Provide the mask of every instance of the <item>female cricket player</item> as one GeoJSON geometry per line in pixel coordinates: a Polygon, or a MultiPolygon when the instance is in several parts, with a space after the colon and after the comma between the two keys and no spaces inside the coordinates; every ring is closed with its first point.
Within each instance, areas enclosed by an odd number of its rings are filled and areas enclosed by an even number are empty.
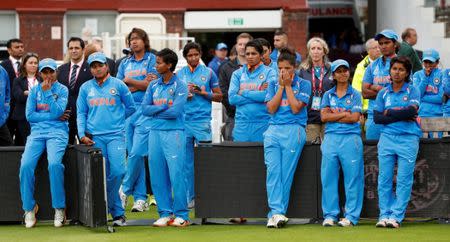
{"type": "Polygon", "coordinates": [[[380,139],[378,143],[378,154],[379,166],[378,185],[379,207],[380,211],[379,220],[376,225],[378,227],[384,227],[399,228],[404,218],[407,206],[410,199],[416,158],[418,153],[419,145],[419,139],[422,135],[421,129],[416,119],[418,112],[420,101],[420,93],[414,86],[409,83],[412,65],[408,58],[404,57],[396,57],[391,60],[390,67],[390,75],[392,83],[378,93],[374,110],[374,121],[378,124],[382,124],[380,139]],[[397,169],[396,188],[394,194],[393,187],[394,167],[397,162],[397,169]]]}

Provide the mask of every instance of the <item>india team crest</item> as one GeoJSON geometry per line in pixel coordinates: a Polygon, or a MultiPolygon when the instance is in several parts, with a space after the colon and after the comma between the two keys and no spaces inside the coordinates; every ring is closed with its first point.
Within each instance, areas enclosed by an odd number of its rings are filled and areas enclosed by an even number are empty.
{"type": "Polygon", "coordinates": [[[58,94],[54,94],[52,95],[54,99],[58,99],[58,94]]]}
{"type": "Polygon", "coordinates": [[[174,90],[175,89],[171,88],[168,90],[169,95],[173,95],[174,94],[174,90]]]}
{"type": "Polygon", "coordinates": [[[201,76],[201,81],[204,81],[202,82],[206,81],[206,77],[205,76],[201,76]]]}
{"type": "Polygon", "coordinates": [[[346,99],[346,104],[351,104],[351,100],[350,99],[346,99]]]}
{"type": "Polygon", "coordinates": [[[432,81],[436,84],[439,84],[440,83],[440,79],[438,78],[436,78],[432,81]]]}
{"type": "Polygon", "coordinates": [[[259,79],[262,80],[263,80],[265,76],[263,75],[265,74],[261,74],[260,76],[259,74],[259,79]]]}
{"type": "Polygon", "coordinates": [[[403,96],[403,101],[408,101],[408,96],[404,95],[406,96],[403,96]]]}
{"type": "Polygon", "coordinates": [[[95,96],[95,92],[93,88],[91,88],[88,94],[89,97],[95,96]]]}
{"type": "Polygon", "coordinates": [[[117,94],[117,90],[115,88],[111,88],[109,91],[111,95],[116,95],[117,94]]]}

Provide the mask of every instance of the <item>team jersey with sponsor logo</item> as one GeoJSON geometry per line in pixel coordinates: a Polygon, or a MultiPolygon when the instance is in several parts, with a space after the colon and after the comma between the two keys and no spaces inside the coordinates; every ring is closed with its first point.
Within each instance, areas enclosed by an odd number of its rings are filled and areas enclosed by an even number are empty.
{"type": "MultiPolygon", "coordinates": [[[[206,91],[207,92],[212,94],[212,89],[219,87],[218,79],[216,75],[212,69],[201,64],[199,64],[192,72],[190,67],[186,66],[179,70],[177,74],[178,79],[182,81],[187,84],[191,83],[206,91]]],[[[187,102],[184,107],[185,117],[186,122],[203,122],[211,120],[211,111],[212,107],[211,100],[204,96],[198,94],[194,94],[187,102]]]]}
{"type": "MultiPolygon", "coordinates": [[[[418,90],[412,85],[408,83],[404,83],[402,87],[398,92],[394,92],[391,84],[390,84],[379,92],[376,99],[376,103],[374,109],[379,112],[383,112],[388,109],[400,110],[409,106],[413,106],[420,107],[420,94],[418,90]]],[[[380,133],[384,133],[394,135],[415,135],[421,138],[422,134],[419,124],[415,119],[410,121],[400,121],[388,124],[383,126],[380,133]]]]}
{"type": "Polygon", "coordinates": [[[78,136],[81,138],[85,136],[85,131],[93,135],[100,135],[121,132],[125,131],[125,119],[136,111],[133,98],[127,86],[119,79],[109,76],[101,86],[97,83],[96,79],[92,79],[86,82],[81,86],[77,102],[77,118],[78,136]]]}
{"type": "Polygon", "coordinates": [[[179,80],[174,74],[168,83],[164,83],[162,77],[151,82],[146,91],[142,105],[142,111],[143,115],[150,117],[149,125],[148,129],[159,130],[184,130],[184,105],[186,104],[188,92],[187,85],[184,81],[179,80]]]}
{"type": "Polygon", "coordinates": [[[265,97],[267,93],[267,89],[263,91],[263,86],[266,82],[268,84],[277,79],[276,73],[272,68],[268,67],[261,63],[251,72],[249,71],[247,65],[233,72],[230,83],[229,92],[228,90],[230,104],[236,106],[236,111],[235,122],[266,123],[271,118],[265,106],[265,97]]]}
{"type": "MultiPolygon", "coordinates": [[[[155,55],[147,51],[144,56],[141,60],[136,60],[134,55],[130,57],[123,60],[120,64],[116,77],[122,80],[127,77],[140,81],[145,79],[148,74],[152,73],[159,76],[155,68],[156,63],[156,59],[155,55]]],[[[139,90],[131,93],[136,104],[140,104],[142,102],[145,91],[139,90]]]]}
{"type": "Polygon", "coordinates": [[[443,87],[444,93],[446,96],[446,98],[444,98],[443,112],[444,116],[449,117],[450,115],[450,69],[446,69],[443,73],[443,87]]]}
{"type": "MultiPolygon", "coordinates": [[[[292,113],[285,89],[283,92],[282,99],[280,105],[275,113],[271,115],[270,119],[269,124],[299,124],[306,127],[307,119],[307,105],[308,105],[311,93],[311,83],[308,81],[301,78],[294,74],[294,78],[291,86],[296,99],[304,103],[305,103],[305,107],[302,108],[300,112],[296,114],[292,113]]],[[[267,94],[265,98],[266,102],[270,101],[275,96],[277,92],[280,87],[277,79],[270,81],[267,91],[267,94]]]]}
{"type": "MultiPolygon", "coordinates": [[[[350,85],[349,85],[345,94],[345,95],[339,98],[337,94],[336,87],[334,87],[326,92],[323,97],[321,104],[321,109],[329,107],[334,113],[343,112],[349,112],[353,113],[357,112],[362,113],[362,103],[361,94],[355,89],[350,85]]],[[[325,133],[346,134],[360,134],[361,130],[359,122],[351,123],[331,122],[327,122],[325,126],[325,133]]]]}
{"type": "MultiPolygon", "coordinates": [[[[372,85],[377,85],[385,87],[389,84],[391,83],[389,70],[390,66],[391,58],[382,56],[377,59],[369,65],[366,69],[363,79],[363,83],[368,83],[372,85]]],[[[368,113],[369,115],[373,115],[374,106],[375,104],[375,100],[373,99],[369,99],[368,113]]]]}
{"type": "Polygon", "coordinates": [[[66,108],[68,100],[68,88],[58,82],[52,84],[50,89],[46,91],[42,90],[42,83],[32,88],[27,99],[26,108],[26,117],[31,127],[31,132],[48,132],[56,130],[62,130],[68,133],[68,122],[59,120],[59,118],[64,112],[66,108]]]}
{"type": "Polygon", "coordinates": [[[419,111],[419,116],[424,117],[438,117],[443,115],[442,105],[443,106],[442,100],[444,92],[443,87],[443,73],[440,69],[436,68],[432,70],[429,76],[426,76],[425,71],[421,70],[417,72],[413,75],[413,82],[414,86],[419,90],[421,103],[419,111]]]}

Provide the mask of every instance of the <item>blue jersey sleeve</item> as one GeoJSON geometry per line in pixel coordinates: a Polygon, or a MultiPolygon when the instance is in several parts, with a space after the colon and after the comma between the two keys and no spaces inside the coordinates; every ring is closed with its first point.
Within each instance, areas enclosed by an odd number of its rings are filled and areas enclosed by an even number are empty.
{"type": "MultiPolygon", "coordinates": [[[[252,100],[256,102],[264,102],[267,92],[267,88],[264,90],[245,90],[242,92],[242,96],[252,100]]],[[[276,72],[272,69],[269,69],[265,82],[269,84],[271,82],[276,81],[277,77],[277,76],[276,72]]]]}
{"type": "Polygon", "coordinates": [[[330,97],[329,97],[330,95],[327,91],[323,96],[321,103],[321,104],[320,108],[322,109],[328,107],[330,107],[330,97]]]}
{"type": "Polygon", "coordinates": [[[301,81],[299,85],[299,90],[296,96],[297,100],[298,100],[308,105],[309,103],[311,92],[311,84],[310,82],[305,80],[306,81],[301,81]]]}
{"type": "Polygon", "coordinates": [[[167,109],[168,107],[168,105],[166,104],[158,106],[153,104],[153,91],[152,86],[153,88],[154,83],[150,83],[150,84],[147,88],[144,98],[142,102],[142,111],[143,115],[148,116],[152,116],[158,113],[167,109]]]}
{"type": "Polygon", "coordinates": [[[450,69],[446,69],[444,72],[443,77],[443,90],[446,95],[450,95],[450,69]]]}
{"type": "Polygon", "coordinates": [[[247,98],[246,98],[241,95],[239,95],[240,87],[240,77],[241,71],[237,70],[233,72],[230,82],[229,90],[228,91],[229,103],[232,105],[237,106],[247,104],[252,102],[247,98]]]}
{"type": "Polygon", "coordinates": [[[413,87],[409,87],[412,89],[410,89],[409,100],[409,104],[410,106],[414,106],[419,107],[420,103],[420,94],[417,88],[413,87]]]}
{"type": "Polygon", "coordinates": [[[265,98],[264,102],[269,102],[274,97],[276,93],[275,89],[276,85],[276,82],[274,81],[270,81],[268,84],[267,92],[265,98]]]}
{"type": "Polygon", "coordinates": [[[119,88],[120,96],[121,100],[124,105],[125,109],[125,117],[127,118],[131,115],[136,111],[136,108],[135,103],[133,97],[127,86],[122,82],[119,83],[119,88]]]}
{"type": "Polygon", "coordinates": [[[156,117],[164,119],[175,119],[179,116],[183,114],[184,110],[184,106],[187,101],[187,95],[188,93],[187,84],[182,81],[178,81],[178,84],[174,94],[174,101],[172,106],[161,112],[157,114],[156,113],[156,117]]]}
{"type": "Polygon", "coordinates": [[[14,80],[10,80],[7,72],[4,68],[0,66],[1,77],[0,78],[3,80],[5,80],[5,97],[4,104],[5,112],[6,116],[8,116],[10,111],[11,91],[10,87],[11,88],[10,83],[14,80]]]}
{"type": "Polygon", "coordinates": [[[209,69],[210,73],[210,88],[213,89],[219,87],[219,82],[217,76],[212,69],[209,69]]]}
{"type": "Polygon", "coordinates": [[[147,74],[154,74],[159,77],[160,77],[160,76],[156,69],[156,58],[154,54],[150,53],[150,60],[147,66],[147,70],[146,68],[147,74]]]}
{"type": "Polygon", "coordinates": [[[356,113],[357,112],[362,113],[362,98],[360,93],[355,89],[354,90],[352,96],[352,107],[351,111],[352,113],[356,113]]]}
{"type": "Polygon", "coordinates": [[[373,84],[373,75],[372,70],[374,63],[373,61],[366,69],[364,75],[363,79],[363,83],[366,83],[373,84]]]}
{"type": "Polygon", "coordinates": [[[125,67],[128,61],[128,59],[127,58],[123,59],[120,63],[119,68],[118,66],[118,71],[116,75],[116,79],[117,78],[121,80],[123,80],[125,77],[125,67]]]}
{"type": "Polygon", "coordinates": [[[413,76],[413,86],[417,88],[419,92],[420,96],[422,96],[423,97],[425,95],[426,89],[428,85],[428,83],[427,79],[422,77],[423,70],[416,72],[413,76]]]}
{"type": "Polygon", "coordinates": [[[81,86],[77,100],[76,104],[77,110],[77,124],[78,136],[81,140],[85,135],[87,117],[89,108],[86,99],[87,96],[86,93],[88,89],[87,87],[87,83],[86,83],[81,86]]]}
{"type": "Polygon", "coordinates": [[[55,89],[51,88],[48,90],[42,92],[44,99],[49,106],[49,112],[36,112],[36,95],[38,91],[43,89],[37,87],[32,89],[32,94],[33,92],[32,98],[27,98],[26,113],[26,117],[29,122],[36,122],[45,121],[56,120],[63,114],[68,102],[68,91],[65,86],[61,86],[61,88],[55,89]],[[31,99],[29,103],[28,99],[31,99]]]}
{"type": "Polygon", "coordinates": [[[375,102],[375,105],[374,110],[380,112],[384,112],[385,108],[384,96],[386,95],[387,89],[385,88],[378,92],[375,102]]]}

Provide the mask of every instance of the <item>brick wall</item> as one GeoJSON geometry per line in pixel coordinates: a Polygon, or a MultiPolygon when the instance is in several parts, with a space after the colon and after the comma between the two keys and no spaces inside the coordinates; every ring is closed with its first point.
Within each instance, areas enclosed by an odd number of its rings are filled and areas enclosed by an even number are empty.
{"type": "Polygon", "coordinates": [[[184,12],[164,12],[160,14],[162,14],[166,20],[166,32],[169,33],[179,33],[181,37],[181,35],[184,30],[184,12]]]}
{"type": "Polygon", "coordinates": [[[38,12],[33,11],[31,12],[19,12],[20,32],[20,38],[24,43],[26,52],[37,52],[42,59],[47,57],[59,60],[63,60],[63,36],[64,32],[63,25],[63,20],[64,12],[38,12]],[[61,39],[55,40],[51,40],[51,26],[61,26],[61,39]]]}
{"type": "Polygon", "coordinates": [[[288,34],[289,38],[289,44],[294,47],[298,50],[304,59],[306,52],[306,48],[308,28],[308,24],[307,20],[308,12],[306,11],[292,11],[286,10],[283,12],[282,23],[282,29],[288,34]]]}

